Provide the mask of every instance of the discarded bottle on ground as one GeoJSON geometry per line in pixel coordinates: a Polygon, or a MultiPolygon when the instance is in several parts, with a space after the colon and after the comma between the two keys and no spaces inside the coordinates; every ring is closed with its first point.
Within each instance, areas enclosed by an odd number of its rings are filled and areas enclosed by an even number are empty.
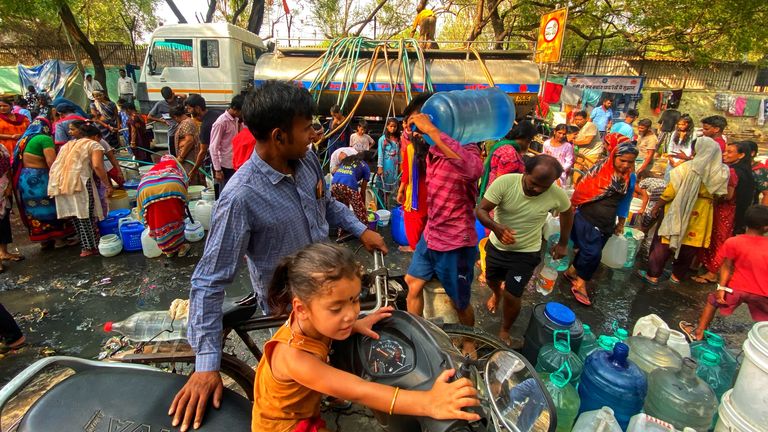
{"type": "Polygon", "coordinates": [[[103,328],[105,332],[116,332],[121,334],[133,342],[145,342],[150,340],[157,341],[182,340],[186,339],[187,329],[187,318],[173,320],[166,311],[143,311],[135,314],[122,321],[116,322],[106,322],[103,328]]]}
{"type": "MultiPolygon", "coordinates": [[[[436,93],[427,100],[421,109],[421,113],[430,116],[432,122],[438,129],[463,145],[489,140],[495,140],[504,137],[513,126],[515,118],[515,107],[513,102],[505,92],[497,88],[493,87],[480,90],[462,90],[436,93]]],[[[431,139],[425,135],[425,139],[430,145],[434,145],[431,139]]]]}

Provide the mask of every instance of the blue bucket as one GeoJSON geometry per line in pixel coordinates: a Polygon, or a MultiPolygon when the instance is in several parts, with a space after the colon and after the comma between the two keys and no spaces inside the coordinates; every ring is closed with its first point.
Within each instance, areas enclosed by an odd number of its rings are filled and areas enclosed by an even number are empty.
{"type": "Polygon", "coordinates": [[[131,213],[131,209],[117,209],[108,212],[108,218],[115,218],[118,220],[127,217],[129,217],[131,213]]]}
{"type": "Polygon", "coordinates": [[[119,235],[118,228],[119,222],[119,218],[115,217],[108,217],[98,223],[99,232],[101,236],[109,235],[110,234],[114,234],[119,235]]]}

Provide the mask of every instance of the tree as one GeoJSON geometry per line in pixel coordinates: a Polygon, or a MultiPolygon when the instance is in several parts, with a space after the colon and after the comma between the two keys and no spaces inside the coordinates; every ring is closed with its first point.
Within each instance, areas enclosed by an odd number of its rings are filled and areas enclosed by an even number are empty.
{"type": "Polygon", "coordinates": [[[384,9],[388,4],[388,0],[372,0],[356,3],[351,0],[309,0],[308,2],[313,21],[320,29],[325,37],[329,39],[351,35],[360,36],[379,13],[385,12],[389,19],[400,22],[406,10],[415,10],[409,6],[409,2],[399,2],[395,6],[401,16],[395,17],[394,9],[384,9]]]}

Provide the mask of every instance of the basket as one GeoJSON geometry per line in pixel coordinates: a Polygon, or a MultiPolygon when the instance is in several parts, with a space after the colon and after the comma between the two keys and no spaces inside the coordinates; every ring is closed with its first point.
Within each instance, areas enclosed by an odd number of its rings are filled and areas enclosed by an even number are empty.
{"type": "Polygon", "coordinates": [[[123,249],[129,252],[141,251],[142,249],[141,236],[145,226],[139,222],[134,221],[132,222],[122,222],[126,219],[122,219],[119,229],[121,238],[123,243],[123,249]]]}

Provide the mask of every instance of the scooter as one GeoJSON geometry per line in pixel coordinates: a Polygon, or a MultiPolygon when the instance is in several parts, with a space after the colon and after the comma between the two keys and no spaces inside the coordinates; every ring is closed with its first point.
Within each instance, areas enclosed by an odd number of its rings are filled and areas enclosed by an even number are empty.
{"type": "MultiPolygon", "coordinates": [[[[455,379],[467,377],[476,385],[482,405],[473,409],[482,417],[478,422],[445,421],[375,412],[375,418],[387,432],[470,432],[475,431],[502,432],[554,432],[557,422],[554,404],[534,368],[522,355],[510,350],[498,350],[478,361],[463,355],[444,331],[432,322],[399,310],[373,327],[381,337],[377,340],[358,335],[333,343],[331,361],[334,366],[368,380],[405,389],[429,390],[444,369],[456,369],[455,379]]],[[[163,372],[149,366],[120,363],[100,362],[69,357],[51,357],[37,361],[19,374],[0,390],[0,416],[10,400],[46,370],[54,366],[70,368],[76,372],[65,378],[43,394],[9,430],[21,432],[72,431],[101,432],[169,432],[173,430],[167,411],[170,402],[187,380],[186,376],[163,372]]],[[[226,388],[220,409],[209,409],[200,431],[250,431],[251,407],[249,400],[226,388]]],[[[374,310],[389,303],[386,272],[373,273],[378,301],[374,310]]]]}

